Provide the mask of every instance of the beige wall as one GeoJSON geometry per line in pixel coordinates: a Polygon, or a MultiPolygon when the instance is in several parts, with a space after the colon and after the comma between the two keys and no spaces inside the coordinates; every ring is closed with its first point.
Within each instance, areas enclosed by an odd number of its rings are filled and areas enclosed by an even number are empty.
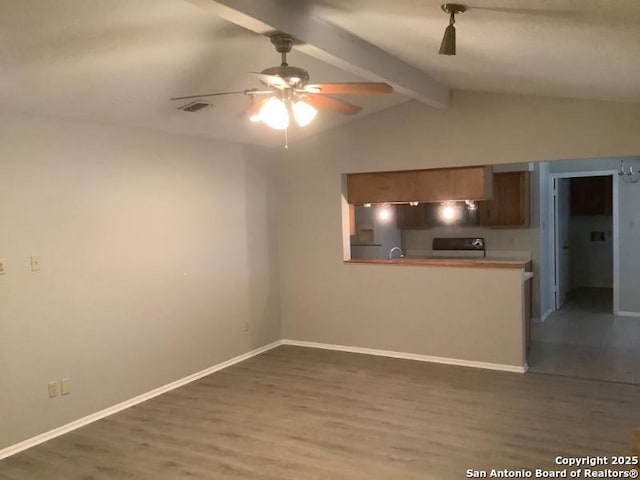
{"type": "Polygon", "coordinates": [[[341,174],[348,172],[533,161],[550,159],[639,154],[640,111],[638,105],[461,92],[454,96],[451,108],[439,111],[411,102],[293,145],[289,151],[256,149],[187,137],[17,115],[0,115],[0,255],[7,271],[0,279],[0,449],[282,337],[514,365],[522,365],[519,271],[347,265],[342,263],[341,174]],[[70,376],[74,390],[69,397],[47,399],[46,382],[70,376]],[[42,272],[29,272],[31,254],[42,255],[42,272]]]}
{"type": "Polygon", "coordinates": [[[7,271],[0,281],[0,449],[155,388],[280,338],[275,243],[270,185],[263,162],[254,159],[242,146],[171,135],[16,115],[2,115],[0,133],[0,255],[7,271]],[[70,396],[47,399],[47,381],[70,376],[73,390],[70,396]],[[29,255],[40,254],[43,269],[36,273],[29,270],[29,255]]]}
{"type": "Polygon", "coordinates": [[[280,151],[279,191],[281,299],[283,338],[375,348],[515,365],[522,364],[517,338],[521,333],[520,313],[514,303],[519,300],[513,272],[494,270],[445,269],[432,267],[346,265],[342,263],[343,245],[341,211],[341,174],[354,172],[537,161],[553,159],[636,154],[640,151],[640,109],[639,105],[548,98],[457,92],[449,109],[437,110],[410,102],[295,144],[287,151],[280,151]]]}

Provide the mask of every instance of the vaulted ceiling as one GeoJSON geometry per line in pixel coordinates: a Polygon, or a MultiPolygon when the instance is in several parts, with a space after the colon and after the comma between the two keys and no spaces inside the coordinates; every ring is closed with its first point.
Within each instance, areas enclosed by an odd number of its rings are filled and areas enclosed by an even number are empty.
{"type": "Polygon", "coordinates": [[[279,57],[263,33],[275,30],[287,31],[301,40],[288,61],[309,70],[313,82],[358,81],[388,81],[399,93],[378,97],[344,97],[364,109],[353,118],[322,112],[311,126],[291,131],[292,140],[364,116],[412,98],[432,108],[446,108],[450,90],[459,89],[640,102],[640,2],[636,0],[473,0],[470,10],[457,18],[458,56],[447,57],[436,54],[448,18],[440,9],[440,0],[200,0],[25,0],[0,3],[0,109],[5,110],[147,128],[247,143],[274,145],[282,142],[282,133],[246,121],[241,114],[250,101],[243,95],[213,98],[210,108],[194,113],[184,113],[168,97],[260,86],[248,73],[279,64],[279,57]]]}

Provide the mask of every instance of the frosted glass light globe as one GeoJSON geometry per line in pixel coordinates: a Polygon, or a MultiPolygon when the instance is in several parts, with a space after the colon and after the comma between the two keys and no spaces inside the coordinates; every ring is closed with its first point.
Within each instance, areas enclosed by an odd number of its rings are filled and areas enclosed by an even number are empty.
{"type": "Polygon", "coordinates": [[[297,124],[301,127],[308,125],[315,118],[317,114],[317,110],[312,106],[305,102],[301,101],[296,101],[293,105],[293,114],[297,124]]]}
{"type": "Polygon", "coordinates": [[[259,114],[260,120],[268,126],[277,130],[283,130],[289,127],[289,115],[285,103],[281,100],[275,97],[271,97],[261,108],[259,114]]]}

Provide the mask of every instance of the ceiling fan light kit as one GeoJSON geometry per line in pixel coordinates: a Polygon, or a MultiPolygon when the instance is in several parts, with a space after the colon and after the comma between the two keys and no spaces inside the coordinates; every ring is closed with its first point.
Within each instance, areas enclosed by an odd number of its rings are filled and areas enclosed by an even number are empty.
{"type": "Polygon", "coordinates": [[[292,110],[293,108],[293,114],[297,124],[302,127],[306,126],[313,121],[317,114],[317,109],[305,102],[300,100],[293,103],[292,110]]]}
{"type": "Polygon", "coordinates": [[[439,54],[444,55],[456,55],[456,32],[454,24],[455,24],[455,15],[458,14],[463,13],[469,9],[466,5],[447,3],[440,5],[443,11],[450,15],[449,25],[446,27],[439,51],[439,54]]]}
{"type": "Polygon", "coordinates": [[[271,97],[262,107],[258,115],[259,120],[271,128],[278,130],[283,130],[289,127],[289,113],[285,104],[283,101],[275,97],[271,97]]]}
{"type": "Polygon", "coordinates": [[[360,112],[360,107],[328,95],[376,95],[393,93],[393,88],[386,83],[366,82],[309,84],[310,77],[306,69],[288,65],[287,56],[295,42],[292,36],[284,33],[276,33],[269,38],[281,56],[281,65],[268,68],[258,73],[253,73],[267,88],[262,90],[255,88],[239,91],[213,93],[170,98],[173,100],[182,100],[233,94],[243,94],[251,97],[251,104],[247,111],[247,117],[254,123],[260,122],[275,130],[285,130],[285,136],[292,118],[299,127],[308,126],[315,118],[318,112],[317,108],[344,115],[352,115],[360,112]]]}

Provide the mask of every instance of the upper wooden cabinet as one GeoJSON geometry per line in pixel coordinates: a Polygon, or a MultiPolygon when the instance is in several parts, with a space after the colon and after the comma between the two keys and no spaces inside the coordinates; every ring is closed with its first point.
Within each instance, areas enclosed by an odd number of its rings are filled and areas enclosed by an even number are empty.
{"type": "Polygon", "coordinates": [[[529,228],[530,207],[529,190],[529,171],[521,172],[493,173],[493,195],[491,200],[479,203],[479,212],[482,225],[499,228],[529,228]]]}
{"type": "Polygon", "coordinates": [[[575,177],[570,179],[570,211],[572,216],[591,215],[597,215],[612,216],[612,176],[595,176],[593,177],[575,177]]]}
{"type": "Polygon", "coordinates": [[[349,235],[351,236],[356,234],[356,220],[355,209],[355,205],[351,204],[349,204],[349,235]]]}
{"type": "Polygon", "coordinates": [[[477,166],[457,168],[365,173],[347,175],[348,199],[349,204],[380,203],[436,202],[450,200],[480,200],[490,198],[491,192],[491,172],[490,167],[477,166]]]}
{"type": "Polygon", "coordinates": [[[401,171],[397,172],[385,172],[373,173],[353,174],[347,175],[348,201],[351,204],[380,203],[391,202],[406,203],[414,200],[416,192],[416,188],[415,171],[401,171]]]}

